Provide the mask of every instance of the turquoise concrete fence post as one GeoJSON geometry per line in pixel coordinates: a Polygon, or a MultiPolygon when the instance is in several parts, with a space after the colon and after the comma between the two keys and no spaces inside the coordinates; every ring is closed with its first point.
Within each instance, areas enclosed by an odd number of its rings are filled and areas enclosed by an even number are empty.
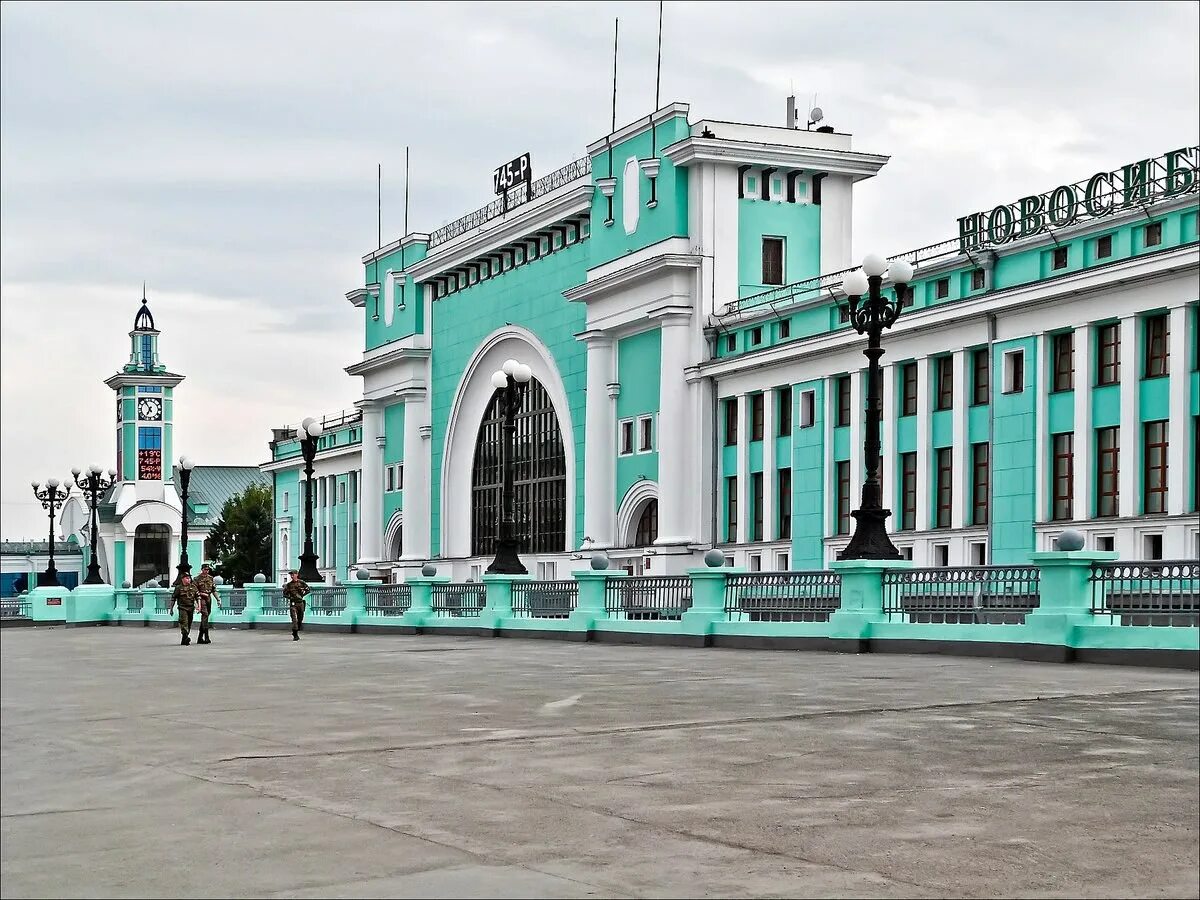
{"type": "Polygon", "coordinates": [[[434,584],[441,584],[450,583],[451,578],[447,576],[424,575],[406,578],[406,583],[410,585],[411,595],[411,606],[402,618],[401,624],[420,628],[428,618],[432,618],[432,589],[434,584]]]}
{"type": "Polygon", "coordinates": [[[709,646],[714,624],[725,618],[725,593],[728,574],[736,570],[725,566],[722,561],[721,565],[687,569],[687,573],[692,583],[692,606],[681,616],[681,633],[696,638],[696,643],[702,646],[709,646]]]}
{"type": "Polygon", "coordinates": [[[70,605],[66,622],[83,624],[92,623],[108,623],[116,617],[116,597],[114,588],[106,584],[78,585],[71,593],[70,605]]]}
{"type": "Polygon", "coordinates": [[[840,608],[830,616],[830,635],[834,647],[852,652],[864,652],[868,650],[872,627],[887,620],[883,612],[883,575],[888,570],[912,568],[912,562],[908,560],[849,560],[831,562],[830,569],[840,574],[840,608]]]}
{"type": "Polygon", "coordinates": [[[70,607],[70,590],[60,587],[36,587],[25,596],[29,602],[30,616],[34,621],[59,622],[67,622],[66,615],[67,611],[70,607]]]}
{"type": "Polygon", "coordinates": [[[379,583],[360,580],[346,581],[346,605],[343,616],[346,621],[350,626],[351,630],[355,631],[359,622],[365,617],[366,599],[366,592],[368,585],[379,583]]]}
{"type": "Polygon", "coordinates": [[[512,597],[514,581],[531,581],[531,575],[522,575],[484,574],[482,579],[485,586],[486,602],[484,609],[480,613],[480,627],[498,630],[503,620],[513,618],[512,597]]]}
{"type": "Polygon", "coordinates": [[[264,583],[246,583],[244,587],[246,598],[246,603],[244,615],[248,627],[253,628],[255,624],[262,616],[264,590],[268,586],[264,583]]]}
{"type": "Polygon", "coordinates": [[[1061,646],[1067,650],[1066,658],[1077,644],[1075,631],[1077,626],[1092,624],[1090,575],[1093,562],[1108,562],[1118,558],[1118,553],[1110,551],[1057,550],[1031,553],[1031,561],[1040,568],[1038,607],[1027,614],[1025,623],[1032,642],[1061,646]]]}
{"type": "Polygon", "coordinates": [[[608,579],[626,577],[626,573],[606,570],[580,570],[572,573],[578,584],[578,598],[576,607],[567,618],[567,627],[569,631],[582,633],[585,641],[596,623],[608,618],[605,601],[605,592],[608,579]]]}

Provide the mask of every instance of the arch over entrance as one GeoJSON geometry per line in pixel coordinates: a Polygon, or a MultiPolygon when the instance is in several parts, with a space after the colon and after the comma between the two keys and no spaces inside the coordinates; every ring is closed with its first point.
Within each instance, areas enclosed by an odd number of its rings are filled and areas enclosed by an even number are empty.
{"type": "Polygon", "coordinates": [[[648,480],[641,480],[634,483],[625,494],[617,513],[617,530],[616,534],[618,546],[624,548],[652,546],[658,537],[658,483],[648,480]]]}
{"type": "Polygon", "coordinates": [[[132,583],[135,587],[140,586],[153,579],[170,573],[170,548],[171,530],[166,524],[141,524],[136,527],[134,541],[133,578],[132,583]]]}
{"type": "MultiPolygon", "coordinates": [[[[522,392],[521,408],[515,419],[514,513],[526,552],[539,553],[566,551],[566,483],[564,443],[554,407],[544,386],[534,377],[522,392]]],[[[477,435],[472,472],[472,507],[471,554],[481,556],[494,555],[499,534],[499,521],[502,510],[504,423],[503,407],[504,393],[502,389],[496,391],[486,410],[477,435]]]]}
{"type": "Polygon", "coordinates": [[[399,561],[403,552],[403,510],[396,510],[387,524],[384,535],[383,547],[385,555],[384,559],[388,561],[399,561]]]}
{"type": "Polygon", "coordinates": [[[465,370],[455,394],[447,427],[440,474],[440,535],[442,556],[463,558],[472,555],[474,474],[476,450],[482,424],[497,393],[491,382],[491,375],[510,357],[529,365],[534,379],[545,390],[545,400],[557,423],[563,457],[561,467],[565,489],[562,504],[563,537],[558,549],[564,550],[575,545],[576,475],[576,437],[564,384],[549,349],[531,332],[514,325],[498,330],[482,341],[465,370]]]}

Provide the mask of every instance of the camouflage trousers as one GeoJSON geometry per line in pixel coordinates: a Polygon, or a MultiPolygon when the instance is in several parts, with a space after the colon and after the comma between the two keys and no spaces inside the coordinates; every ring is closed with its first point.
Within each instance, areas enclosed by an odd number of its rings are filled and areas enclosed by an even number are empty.
{"type": "Polygon", "coordinates": [[[189,634],[193,620],[194,610],[192,607],[187,607],[180,605],[178,608],[178,622],[181,633],[186,638],[189,634]]]}
{"type": "Polygon", "coordinates": [[[299,600],[289,602],[290,614],[290,618],[293,629],[299,629],[303,623],[306,604],[306,600],[299,600]]]}
{"type": "Polygon", "coordinates": [[[199,604],[200,622],[199,628],[203,631],[209,630],[209,620],[212,604],[211,598],[207,599],[202,597],[199,604]]]}

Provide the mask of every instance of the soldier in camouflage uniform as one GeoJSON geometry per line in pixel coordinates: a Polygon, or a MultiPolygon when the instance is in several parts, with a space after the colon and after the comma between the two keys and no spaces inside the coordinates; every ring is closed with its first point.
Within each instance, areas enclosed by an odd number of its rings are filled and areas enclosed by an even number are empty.
{"type": "Polygon", "coordinates": [[[292,570],[290,574],[290,579],[283,588],[283,595],[289,604],[292,627],[293,641],[299,641],[299,631],[302,630],[304,613],[306,605],[305,597],[310,591],[309,587],[299,576],[298,571],[292,570]]]}
{"type": "Polygon", "coordinates": [[[214,604],[217,600],[216,588],[214,580],[211,574],[211,567],[207,564],[203,564],[200,575],[193,582],[199,595],[199,604],[200,620],[198,644],[210,644],[211,640],[209,636],[209,618],[214,604]]]}
{"type": "Polygon", "coordinates": [[[190,575],[184,574],[175,588],[170,601],[168,611],[171,615],[177,603],[179,607],[179,617],[178,621],[182,637],[180,645],[187,645],[191,643],[190,632],[194,611],[199,599],[199,593],[194,585],[190,575]]]}

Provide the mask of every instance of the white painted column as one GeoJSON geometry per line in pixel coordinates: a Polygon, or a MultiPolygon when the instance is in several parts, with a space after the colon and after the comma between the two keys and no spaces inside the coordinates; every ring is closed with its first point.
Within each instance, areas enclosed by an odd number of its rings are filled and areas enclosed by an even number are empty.
{"type": "Polygon", "coordinates": [[[1169,409],[1172,413],[1168,423],[1167,513],[1181,516],[1187,508],[1188,491],[1187,466],[1189,436],[1191,432],[1190,417],[1185,414],[1189,409],[1188,337],[1187,306],[1181,305],[1169,309],[1169,409]]]}
{"type": "Polygon", "coordinates": [[[883,492],[880,505],[892,511],[886,522],[887,532],[892,533],[898,530],[898,518],[902,512],[895,508],[894,499],[897,495],[897,412],[895,400],[895,368],[891,364],[881,367],[882,389],[881,446],[884,459],[881,475],[883,492]]]}
{"type": "Polygon", "coordinates": [[[736,395],[737,409],[737,439],[736,448],[737,470],[737,518],[736,539],[737,543],[746,543],[749,539],[750,530],[749,523],[750,514],[749,503],[750,494],[749,447],[749,430],[750,426],[749,395],[745,393],[736,395]]]}
{"type": "Polygon", "coordinates": [[[585,343],[587,356],[584,467],[584,537],[591,537],[595,549],[615,546],[615,458],[616,436],[614,399],[609,396],[609,385],[615,381],[613,340],[609,335],[599,332],[588,332],[578,338],[585,343]]]}
{"type": "Polygon", "coordinates": [[[953,476],[951,519],[951,527],[957,529],[964,527],[967,490],[971,475],[967,458],[967,422],[968,388],[966,376],[966,351],[961,349],[953,353],[952,362],[953,396],[952,411],[952,466],[953,476]]]}
{"type": "MultiPolygon", "coordinates": [[[[826,376],[823,380],[823,402],[817,411],[824,432],[823,439],[822,502],[822,539],[836,535],[837,526],[836,517],[836,485],[834,479],[834,457],[833,438],[836,413],[835,379],[826,376]]],[[[828,548],[823,547],[823,558],[827,564],[830,560],[828,548]]],[[[793,480],[802,473],[793,472],[793,480]]]]}
{"type": "MultiPolygon", "coordinates": [[[[1035,499],[1034,522],[1038,523],[1050,520],[1050,511],[1047,497],[1049,481],[1052,476],[1052,456],[1049,451],[1048,422],[1048,400],[1050,387],[1051,367],[1048,361],[1050,341],[1047,333],[1036,334],[1036,363],[1032,370],[1034,375],[1032,387],[1035,391],[1035,499]]],[[[1032,371],[1027,360],[1026,371],[1032,371]]]]}
{"type": "Polygon", "coordinates": [[[359,534],[358,563],[367,565],[380,561],[382,552],[382,494],[383,482],[382,449],[378,446],[379,438],[383,437],[383,410],[380,403],[373,401],[362,401],[357,404],[363,415],[360,486],[361,494],[358,521],[359,534]]]}
{"type": "Polygon", "coordinates": [[[932,461],[930,450],[930,391],[931,387],[929,379],[930,365],[929,357],[923,356],[916,359],[917,371],[917,389],[916,458],[917,467],[916,476],[916,531],[929,530],[935,518],[931,513],[930,490],[930,468],[932,461]]]}
{"type": "MultiPolygon", "coordinates": [[[[431,482],[429,437],[430,432],[427,395],[424,387],[406,388],[399,395],[405,403],[403,445],[405,474],[402,561],[415,562],[427,560],[431,553],[431,509],[430,486],[431,482]]],[[[447,545],[447,531],[451,528],[471,528],[469,522],[442,522],[442,545],[447,545]]]]}
{"type": "MultiPolygon", "coordinates": [[[[849,371],[850,381],[850,452],[849,465],[850,471],[849,502],[851,510],[858,508],[865,474],[865,463],[863,443],[864,419],[865,414],[864,387],[867,376],[866,372],[857,369],[849,371]]],[[[854,532],[855,520],[850,519],[850,535],[854,532]]]]}
{"type": "Polygon", "coordinates": [[[1137,342],[1137,317],[1131,316],[1120,319],[1120,396],[1119,515],[1123,517],[1137,516],[1141,468],[1140,464],[1142,431],[1139,420],[1139,356],[1137,342]]]}
{"type": "Polygon", "coordinates": [[[773,541],[776,535],[775,497],[776,477],[775,445],[776,415],[775,408],[779,398],[775,388],[766,388],[764,392],[764,432],[763,455],[763,537],[764,541],[773,541]]]}
{"type": "Polygon", "coordinates": [[[1092,492],[1095,479],[1092,446],[1094,435],[1091,404],[1092,390],[1090,345],[1091,341],[1091,327],[1086,323],[1075,326],[1073,347],[1074,361],[1073,455],[1073,519],[1080,520],[1090,518],[1092,509],[1092,492]]]}
{"type": "Polygon", "coordinates": [[[697,431],[692,422],[685,373],[690,364],[690,311],[676,308],[656,315],[661,324],[661,364],[659,422],[659,460],[668,463],[659,465],[659,538],[655,544],[687,544],[691,539],[691,498],[697,487],[690,479],[692,446],[697,431]]]}
{"type": "Polygon", "coordinates": [[[821,182],[822,196],[820,211],[820,272],[837,272],[852,266],[852,184],[849,175],[829,175],[821,182]]]}

